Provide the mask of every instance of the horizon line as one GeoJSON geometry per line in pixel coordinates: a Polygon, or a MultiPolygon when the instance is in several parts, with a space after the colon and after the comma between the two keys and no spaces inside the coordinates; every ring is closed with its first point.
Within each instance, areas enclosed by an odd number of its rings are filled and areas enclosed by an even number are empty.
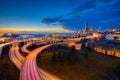
{"type": "Polygon", "coordinates": [[[33,29],[35,30],[29,30],[17,29],[0,29],[0,33],[14,33],[27,32],[57,32],[62,33],[67,32],[65,33],[69,32],[73,32],[73,31],[62,29],[53,29],[43,30],[39,30],[33,29]]]}

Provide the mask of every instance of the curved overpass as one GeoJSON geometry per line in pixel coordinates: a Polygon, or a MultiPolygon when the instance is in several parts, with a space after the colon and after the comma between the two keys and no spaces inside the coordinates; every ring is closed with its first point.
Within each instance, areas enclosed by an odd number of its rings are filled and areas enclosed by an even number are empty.
{"type": "MultiPolygon", "coordinates": [[[[36,62],[36,58],[37,54],[43,50],[44,49],[51,46],[59,44],[64,44],[68,42],[66,42],[56,43],[43,46],[34,50],[31,52],[30,53],[25,59],[22,55],[21,57],[21,54],[19,52],[19,48],[17,43],[16,45],[13,43],[25,42],[30,40],[23,40],[25,41],[21,41],[15,42],[7,43],[3,46],[13,44],[11,48],[10,49],[9,56],[11,60],[16,66],[20,71],[21,69],[20,76],[20,80],[39,80],[43,79],[48,80],[61,80],[52,75],[46,72],[40,68],[38,68],[36,62]]],[[[78,39],[74,39],[76,40],[71,40],[74,41],[78,41],[78,39]]],[[[25,50],[24,48],[23,51],[25,50]]],[[[29,52],[28,50],[27,52],[29,52]]]]}
{"type": "MultiPolygon", "coordinates": [[[[46,45],[36,49],[31,52],[30,53],[26,58],[22,68],[21,73],[20,79],[23,80],[42,80],[42,77],[40,71],[39,73],[39,68],[37,66],[36,62],[36,58],[39,52],[40,52],[46,48],[51,46],[61,44],[65,44],[65,42],[61,42],[63,43],[58,43],[46,45]]],[[[45,74],[46,78],[45,80],[61,80],[45,73],[46,75],[45,74]]]]}
{"type": "Polygon", "coordinates": [[[28,48],[27,47],[33,44],[32,42],[29,42],[21,48],[22,52],[26,53],[30,53],[30,51],[26,49],[28,48]]]}
{"type": "MultiPolygon", "coordinates": [[[[26,58],[22,56],[19,51],[19,46],[18,46],[18,43],[12,45],[12,47],[10,48],[10,51],[9,51],[9,57],[12,62],[14,63],[15,66],[20,70],[21,70],[23,66],[23,64],[25,64],[25,62],[24,61],[26,58]]],[[[41,78],[42,80],[60,80],[58,78],[53,75],[43,70],[41,68],[38,68],[38,71],[37,71],[41,75],[41,78]]],[[[32,67],[31,71],[29,67],[31,67],[31,66],[29,66],[27,72],[30,73],[36,76],[38,74],[34,70],[36,70],[37,65],[36,67],[32,67]]],[[[32,59],[28,62],[33,65],[32,66],[33,66],[35,61],[33,61],[33,59],[32,59]]],[[[20,77],[20,80],[25,80],[25,79],[23,79],[20,77]]],[[[37,78],[37,80],[41,80],[37,78]]],[[[36,56],[33,54],[33,56],[36,56]]],[[[20,73],[20,76],[21,76],[21,73],[20,73]]],[[[29,56],[30,54],[28,55],[29,56]]],[[[34,59],[35,60],[35,59],[34,59]]],[[[33,77],[33,76],[32,76],[33,77]]],[[[32,79],[32,78],[31,78],[32,79]]],[[[29,79],[28,79],[29,80],[29,79]]],[[[35,80],[36,80],[36,79],[35,80]]]]}
{"type": "Polygon", "coordinates": [[[6,43],[0,44],[0,55],[1,57],[2,50],[4,46],[10,45],[16,43],[24,42],[33,41],[39,41],[37,40],[20,40],[18,41],[14,41],[6,43]]]}

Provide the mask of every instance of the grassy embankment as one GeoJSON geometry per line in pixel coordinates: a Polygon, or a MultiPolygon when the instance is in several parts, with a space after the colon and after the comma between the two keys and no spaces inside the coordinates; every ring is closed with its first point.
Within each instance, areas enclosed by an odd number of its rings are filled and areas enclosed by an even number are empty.
{"type": "Polygon", "coordinates": [[[19,80],[19,71],[16,67],[10,60],[8,55],[9,51],[9,46],[7,46],[3,48],[2,53],[0,60],[1,68],[0,69],[1,73],[0,76],[0,80],[19,80]]]}
{"type": "Polygon", "coordinates": [[[114,74],[114,71],[113,71],[116,67],[116,63],[117,65],[120,61],[120,59],[110,56],[105,55],[100,53],[98,53],[94,51],[89,51],[88,56],[89,57],[85,57],[84,52],[85,54],[85,52],[81,50],[82,51],[75,51],[75,54],[69,57],[70,52],[71,48],[63,47],[59,48],[59,49],[55,47],[51,49],[49,48],[45,50],[40,53],[42,55],[38,55],[37,60],[37,62],[38,66],[42,68],[48,72],[58,77],[62,80],[114,80],[118,77],[114,74]],[[57,56],[56,57],[53,61],[53,55],[57,56]],[[61,53],[62,55],[60,58],[61,53]]]}

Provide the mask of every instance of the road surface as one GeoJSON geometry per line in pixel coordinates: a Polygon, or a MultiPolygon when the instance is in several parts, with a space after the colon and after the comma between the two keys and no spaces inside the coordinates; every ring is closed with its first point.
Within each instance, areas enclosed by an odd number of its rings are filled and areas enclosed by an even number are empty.
{"type": "Polygon", "coordinates": [[[21,48],[22,52],[26,53],[30,53],[30,51],[26,48],[34,43],[31,42],[29,42],[21,48]]]}
{"type": "MultiPolygon", "coordinates": [[[[46,80],[60,80],[60,79],[52,75],[51,75],[40,68],[40,70],[38,67],[36,63],[36,58],[39,52],[40,52],[44,49],[53,45],[56,45],[56,43],[54,44],[51,44],[43,46],[34,50],[31,52],[30,53],[26,58],[24,63],[20,74],[21,74],[20,77],[21,80],[42,80],[43,76],[45,79],[46,80]],[[41,74],[44,74],[42,77],[41,74]]],[[[64,44],[62,43],[57,43],[58,44],[64,44]]]]}
{"type": "MultiPolygon", "coordinates": [[[[34,77],[34,80],[41,80],[41,79],[44,80],[61,80],[59,79],[53,75],[47,72],[40,68],[39,67],[37,71],[36,71],[37,65],[33,63],[35,62],[35,59],[31,58],[33,59],[30,59],[29,63],[33,65],[31,65],[31,67],[29,64],[27,65],[28,67],[27,72],[33,75],[31,75],[33,78],[27,80],[32,80],[34,77]],[[38,78],[38,77],[35,79],[34,76],[38,76],[40,74],[41,78],[38,78]],[[36,66],[36,67],[32,67],[34,64],[36,66]],[[31,71],[30,69],[31,68],[31,71]]],[[[25,57],[22,56],[19,51],[19,47],[18,44],[13,44],[11,48],[10,47],[9,55],[10,59],[19,70],[21,71],[23,63],[25,64],[24,61],[25,57]]],[[[20,76],[20,80],[24,80],[26,79],[21,79],[21,78],[20,76]]],[[[33,58],[35,56],[33,53],[33,58]]],[[[21,77],[21,74],[20,75],[21,77]]]]}

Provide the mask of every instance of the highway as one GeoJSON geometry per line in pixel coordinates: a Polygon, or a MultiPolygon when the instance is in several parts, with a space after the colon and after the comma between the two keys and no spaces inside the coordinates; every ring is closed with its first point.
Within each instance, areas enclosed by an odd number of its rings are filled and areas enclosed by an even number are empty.
{"type": "MultiPolygon", "coordinates": [[[[33,42],[27,42],[28,43],[24,45],[21,49],[23,52],[28,53],[29,53],[26,57],[22,56],[20,52],[19,51],[19,42],[25,42],[27,41],[21,41],[13,42],[2,44],[0,46],[0,51],[2,51],[2,49],[4,46],[12,44],[12,47],[10,48],[9,55],[10,60],[14,63],[14,64],[20,71],[20,80],[62,80],[53,75],[47,72],[40,68],[39,69],[36,62],[36,58],[39,53],[43,50],[51,46],[61,44],[67,44],[65,43],[80,41],[81,38],[76,38],[78,39],[73,39],[63,40],[63,42],[55,43],[46,45],[38,48],[32,51],[27,50],[27,47],[33,44],[33,42]]],[[[1,52],[0,54],[1,56],[1,52]]],[[[42,44],[42,41],[41,42],[42,44]]]]}
{"type": "MultiPolygon", "coordinates": [[[[14,41],[6,43],[0,44],[0,57],[2,52],[3,47],[9,45],[22,42],[34,41],[32,40],[17,40],[19,41],[14,41]]],[[[33,40],[35,41],[39,41],[39,39],[37,40],[33,40]]]]}
{"type": "MultiPolygon", "coordinates": [[[[22,40],[14,41],[6,43],[0,44],[0,55],[1,57],[2,48],[5,46],[10,45],[16,43],[24,42],[35,41],[42,41],[39,39],[32,39],[30,40],[22,40]]],[[[67,42],[71,42],[78,41],[84,38],[75,38],[73,39],[65,39],[62,41],[67,42]]],[[[88,38],[95,38],[93,37],[85,37],[88,38]]],[[[45,40],[48,41],[50,40],[45,40]]]]}
{"type": "MultiPolygon", "coordinates": [[[[41,79],[48,80],[60,80],[60,79],[54,76],[49,73],[48,73],[40,68],[38,68],[36,62],[36,58],[39,52],[40,52],[44,49],[53,45],[57,45],[55,44],[48,44],[50,45],[46,45],[36,49],[29,53],[29,54],[26,58],[21,71],[20,76],[21,78],[19,79],[24,80],[43,80],[41,79]]],[[[62,43],[56,43],[59,44],[64,44],[62,43]]]]}
{"type": "Polygon", "coordinates": [[[9,56],[10,59],[19,70],[21,70],[22,64],[23,60],[24,62],[24,57],[19,53],[19,49],[18,44],[13,44],[11,48],[10,47],[9,56]]]}
{"type": "Polygon", "coordinates": [[[21,48],[22,52],[26,53],[30,53],[30,51],[26,49],[28,48],[27,47],[33,44],[32,42],[29,42],[21,48]]]}
{"type": "MultiPolygon", "coordinates": [[[[29,67],[25,70],[27,70],[27,73],[34,74],[34,76],[32,74],[32,77],[36,76],[38,76],[40,73],[41,78],[39,79],[39,77],[35,77],[36,78],[38,78],[33,80],[40,80],[42,79],[43,80],[49,80],[47,79],[52,80],[61,80],[59,79],[55,76],[47,72],[40,68],[39,69],[35,63],[34,65],[36,58],[34,58],[36,55],[32,54],[33,58],[31,58],[31,59],[26,62],[30,63],[27,65],[29,67]],[[38,68],[37,72],[36,69],[36,68],[38,68]],[[35,65],[35,67],[32,66],[35,65]],[[30,65],[31,64],[33,65],[30,65]]],[[[25,58],[21,55],[19,51],[19,47],[18,44],[13,44],[11,48],[10,47],[9,56],[10,60],[12,61],[17,68],[21,71],[23,63],[26,64],[24,61],[25,58]]],[[[22,79],[20,76],[20,80],[24,80],[26,79],[22,79]]],[[[32,78],[31,79],[27,79],[27,80],[31,80],[32,78]]],[[[30,43],[25,44],[27,45],[30,43]]],[[[30,55],[29,53],[28,57],[30,55]]],[[[21,77],[21,72],[20,75],[21,77]]],[[[26,48],[25,50],[27,50],[26,48]]]]}
{"type": "MultiPolygon", "coordinates": [[[[46,80],[50,79],[48,80],[61,80],[59,79],[55,76],[51,74],[40,68],[39,67],[39,72],[42,76],[41,75],[42,79],[46,80]]],[[[32,44],[34,43],[29,42],[21,48],[23,52],[25,52],[29,54],[31,52],[26,48],[32,44]],[[23,48],[24,48],[24,49],[23,50],[23,48]]],[[[43,43],[44,43],[44,42],[43,41],[43,43]]]]}
{"type": "MultiPolygon", "coordinates": [[[[10,47],[9,55],[10,59],[20,71],[20,80],[60,80],[60,79],[53,75],[47,72],[40,68],[39,69],[36,63],[36,58],[39,52],[40,52],[46,48],[54,45],[62,44],[66,44],[68,42],[63,42],[51,44],[40,47],[30,52],[30,51],[26,49],[28,46],[32,44],[32,42],[28,42],[27,44],[22,47],[22,51],[28,53],[29,53],[27,57],[26,58],[24,57],[20,54],[19,49],[18,43],[12,45],[11,49],[10,47]]],[[[76,40],[71,40],[73,41],[77,41],[81,39],[74,39],[76,40]]]]}

